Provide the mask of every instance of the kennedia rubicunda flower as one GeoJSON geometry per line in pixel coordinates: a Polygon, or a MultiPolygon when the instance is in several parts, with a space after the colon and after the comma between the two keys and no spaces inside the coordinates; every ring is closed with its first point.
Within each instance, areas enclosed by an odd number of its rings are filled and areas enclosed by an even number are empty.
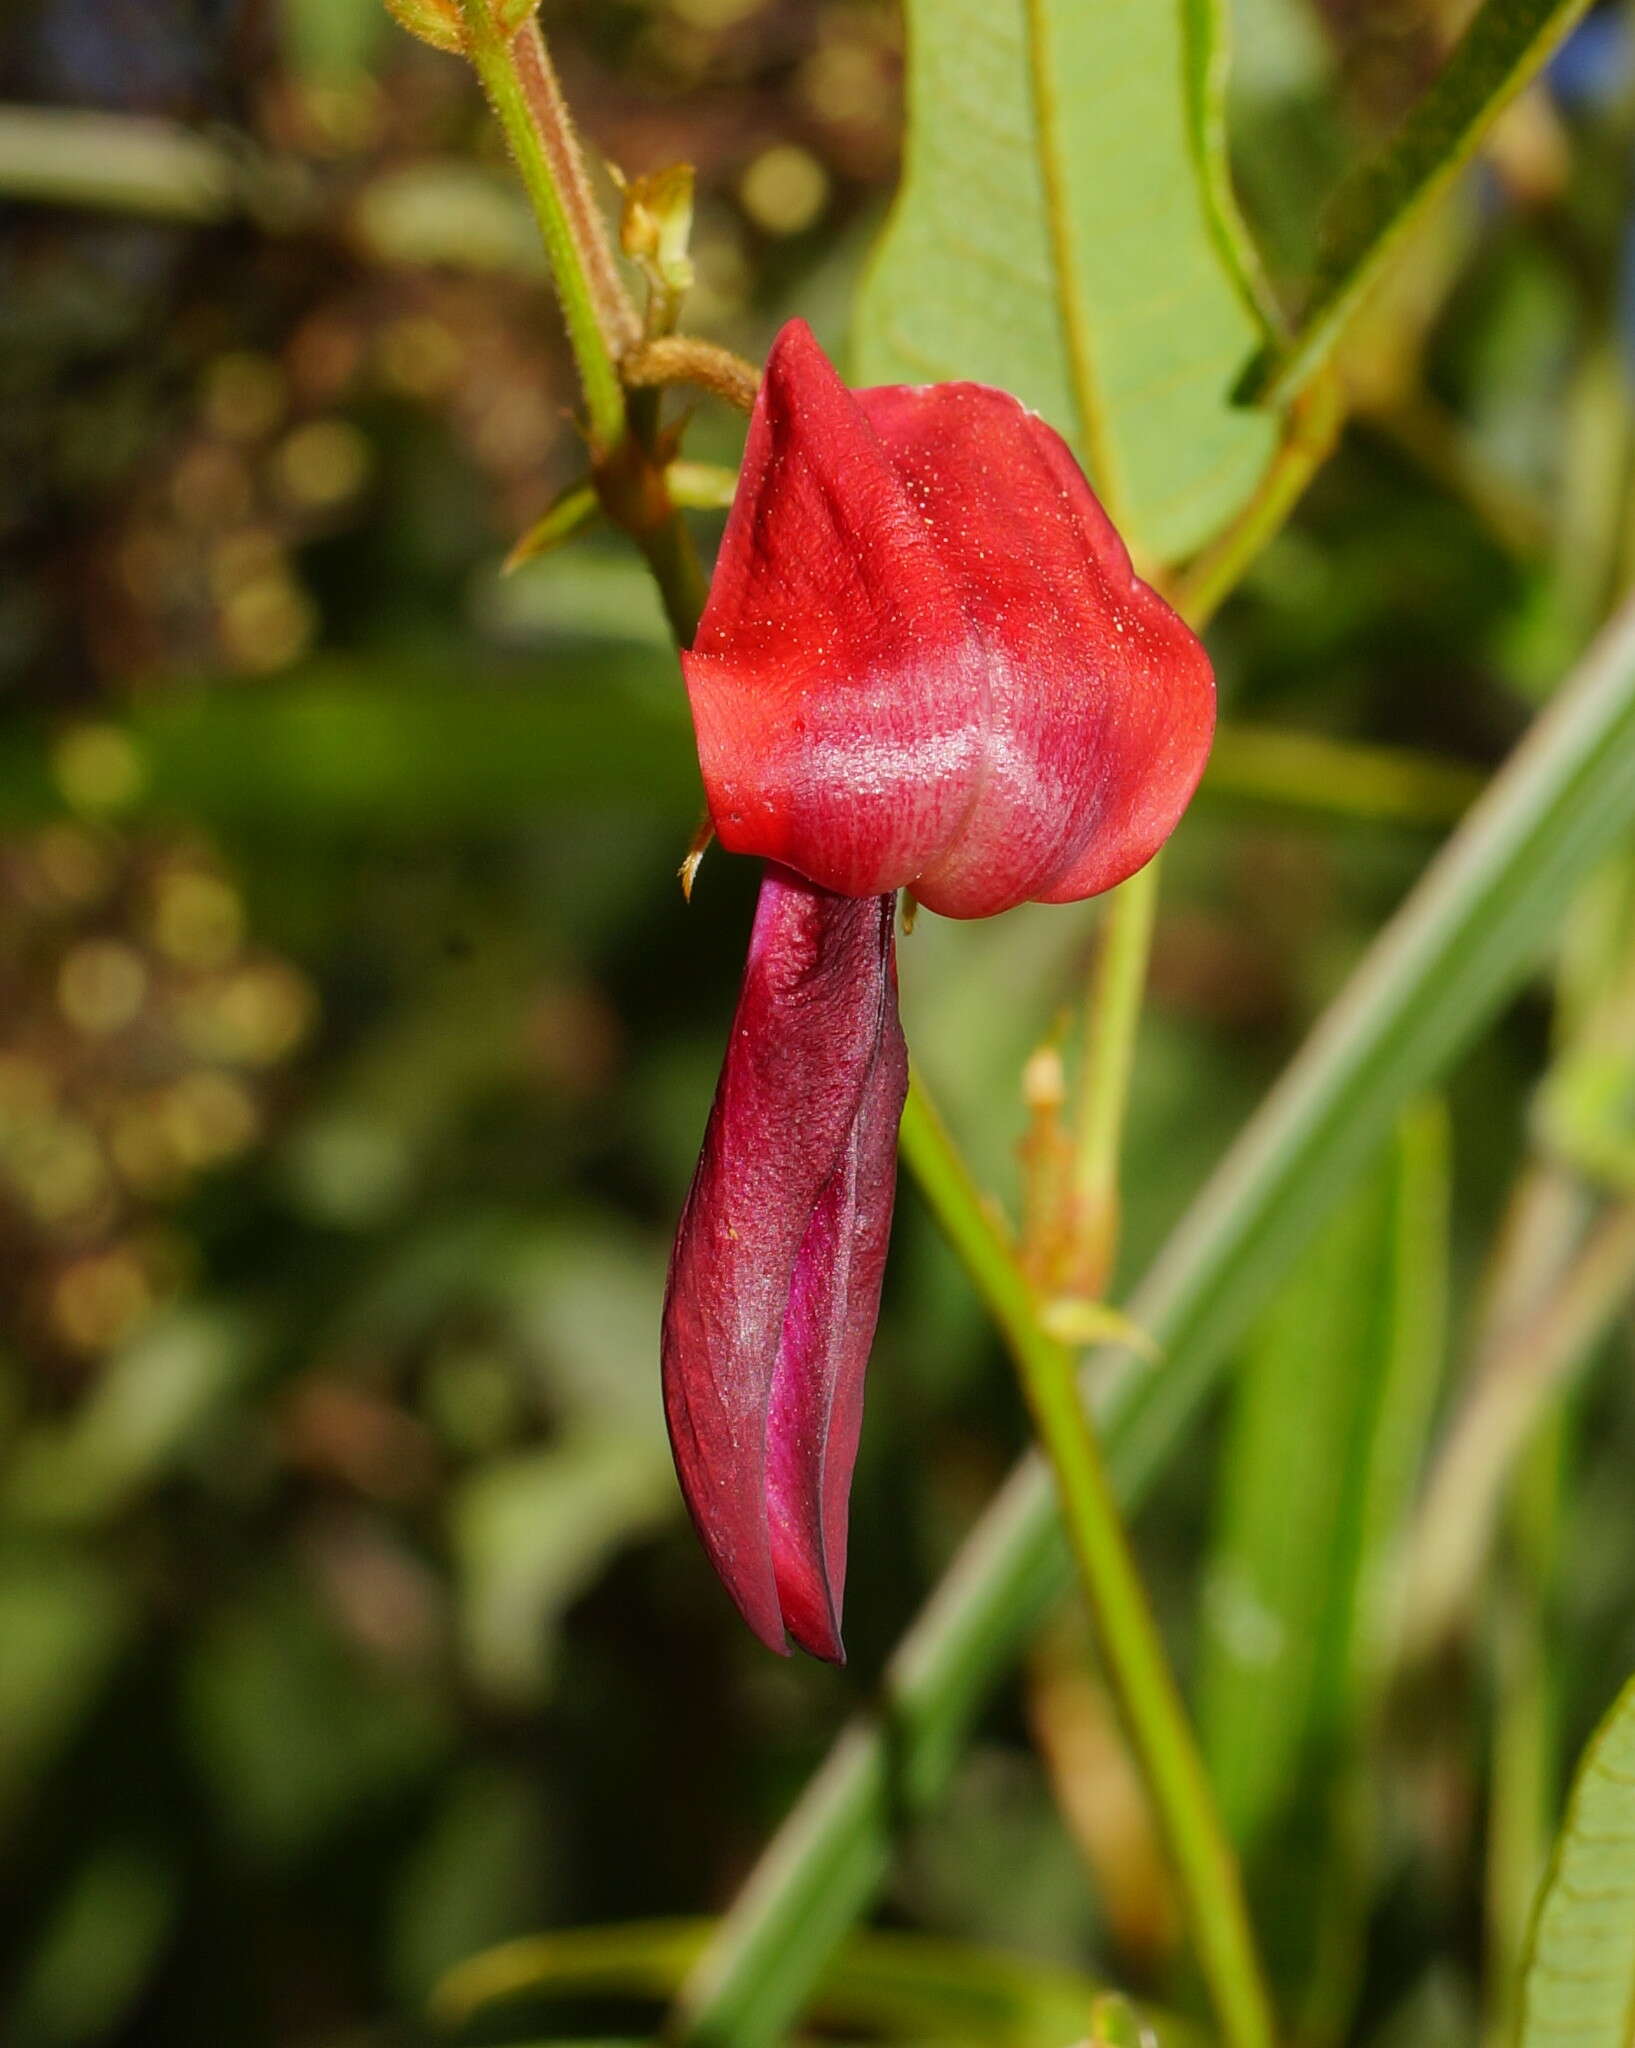
{"type": "Polygon", "coordinates": [[[711,1561],[754,1632],[770,1645],[839,1660],[847,1502],[893,1202],[895,1133],[907,1084],[892,951],[895,891],[952,917],[984,916],[1028,900],[1070,902],[1110,888],[1144,865],[1173,830],[1202,773],[1214,722],[1208,657],[1186,626],[1133,571],[1125,548],[1061,438],[1004,391],[968,383],[847,391],[804,324],[794,321],[775,340],[751,421],[741,476],[695,644],[682,656],[712,822],[722,845],[768,862],[728,1054],[672,1260],[664,1317],[664,1399],[682,1490],[711,1561]]]}

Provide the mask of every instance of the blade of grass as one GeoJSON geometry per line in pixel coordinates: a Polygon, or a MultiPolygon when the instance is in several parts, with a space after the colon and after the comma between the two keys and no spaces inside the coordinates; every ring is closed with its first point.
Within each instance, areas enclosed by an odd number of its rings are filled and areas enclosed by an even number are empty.
{"type": "Polygon", "coordinates": [[[1368,1783],[1368,1754],[1388,1671],[1397,1551],[1443,1369],[1449,1206],[1449,1142],[1444,1108],[1432,1097],[1405,1110],[1385,1156],[1358,1180],[1253,1327],[1239,1354],[1221,1465],[1218,1532],[1207,1576],[1196,1699],[1212,1775],[1247,1868],[1250,1893],[1280,2001],[1299,2039],[1342,2038],[1362,1965],[1364,1920],[1378,1851],[1377,1807],[1368,1783]]]}
{"type": "MultiPolygon", "coordinates": [[[[979,1946],[898,1933],[854,1935],[832,1960],[819,1992],[819,2010],[826,2025],[859,2028],[872,2037],[983,2042],[1006,2048],[1041,2048],[1083,2032],[1087,2018],[1106,1993],[1099,1984],[1073,1970],[979,1946]]],[[[441,2027],[459,2031],[497,2007],[557,1998],[653,1998],[668,1995],[705,1944],[713,1927],[709,1921],[650,1921],[618,1926],[565,1930],[514,1940],[471,1957],[451,1970],[433,1993],[433,2018],[441,2027]]],[[[1142,2009],[1170,2048],[1194,2039],[1179,2020],[1142,2009]]]]}
{"type": "MultiPolygon", "coordinates": [[[[1154,1370],[1125,1353],[1097,1356],[1095,1390],[1115,1485],[1127,1504],[1143,1492],[1211,1389],[1225,1353],[1407,1099],[1440,1074],[1529,971],[1575,882],[1635,817],[1635,607],[1615,619],[1414,890],[1174,1232],[1129,1304],[1134,1319],[1166,1348],[1166,1363],[1154,1370]]],[[[1012,1474],[891,1660],[876,1709],[847,1728],[771,1846],[685,1988],[675,2036],[686,2043],[752,2048],[784,2028],[882,1876],[897,1827],[933,1796],[959,1753],[973,1712],[1018,1653],[1065,1577],[1066,1560],[1042,1463],[1029,1457],[1012,1474]]]]}
{"type": "Polygon", "coordinates": [[[1296,335],[1259,369],[1248,395],[1262,404],[1284,405],[1295,397],[1326,362],[1348,321],[1401,242],[1470,159],[1500,112],[1536,73],[1585,10],[1589,0],[1485,0],[1432,86],[1412,109],[1386,148],[1341,184],[1330,205],[1328,237],[1310,302],[1296,335]]]}

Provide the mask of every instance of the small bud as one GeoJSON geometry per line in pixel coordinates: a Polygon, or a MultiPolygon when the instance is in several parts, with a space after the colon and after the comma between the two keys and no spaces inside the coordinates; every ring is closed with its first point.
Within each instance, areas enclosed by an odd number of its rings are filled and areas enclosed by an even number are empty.
{"type": "Polygon", "coordinates": [[[457,0],[384,0],[388,10],[400,26],[432,46],[451,54],[462,55],[466,47],[465,28],[457,0]]]}
{"type": "Polygon", "coordinates": [[[1058,1112],[1066,1101],[1066,1087],[1063,1061],[1059,1048],[1052,1042],[1037,1048],[1029,1057],[1023,1069],[1022,1090],[1024,1105],[1034,1112],[1058,1112]]]}
{"type": "Polygon", "coordinates": [[[652,284],[656,298],[668,304],[676,303],[694,283],[694,270],[688,251],[693,217],[694,173],[692,165],[683,162],[625,182],[619,242],[624,253],[639,264],[652,284]]]}

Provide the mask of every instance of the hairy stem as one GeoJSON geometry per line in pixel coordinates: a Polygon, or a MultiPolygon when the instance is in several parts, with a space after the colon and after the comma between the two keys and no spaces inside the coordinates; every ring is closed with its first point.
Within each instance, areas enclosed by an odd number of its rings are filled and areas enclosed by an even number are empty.
{"type": "Polygon", "coordinates": [[[462,0],[469,56],[505,134],[542,233],[584,394],[593,449],[600,454],[619,446],[627,430],[625,399],[617,368],[620,355],[640,337],[640,323],[620,281],[574,129],[536,22],[531,18],[509,38],[494,25],[488,0],[462,0]]]}
{"type": "Polygon", "coordinates": [[[744,413],[751,410],[761,381],[758,367],[729,350],[694,337],[667,335],[645,342],[625,355],[620,370],[627,386],[659,388],[678,383],[691,384],[714,394],[744,413]]]}

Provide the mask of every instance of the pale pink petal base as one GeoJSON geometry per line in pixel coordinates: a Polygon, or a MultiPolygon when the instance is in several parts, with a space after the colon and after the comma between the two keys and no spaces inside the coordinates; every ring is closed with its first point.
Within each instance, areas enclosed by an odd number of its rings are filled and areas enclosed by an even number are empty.
{"type": "Polygon", "coordinates": [[[707,1553],[751,1629],[774,1650],[787,1651],[785,1631],[813,1655],[843,1662],[840,1619],[845,1570],[848,1498],[862,1415],[864,1373],[878,1312],[895,1184],[896,1134],[907,1085],[906,1051],[898,1022],[891,895],[843,899],[771,865],[766,869],[729,1048],[671,1262],[662,1336],[665,1409],[682,1489],[707,1553]]]}

